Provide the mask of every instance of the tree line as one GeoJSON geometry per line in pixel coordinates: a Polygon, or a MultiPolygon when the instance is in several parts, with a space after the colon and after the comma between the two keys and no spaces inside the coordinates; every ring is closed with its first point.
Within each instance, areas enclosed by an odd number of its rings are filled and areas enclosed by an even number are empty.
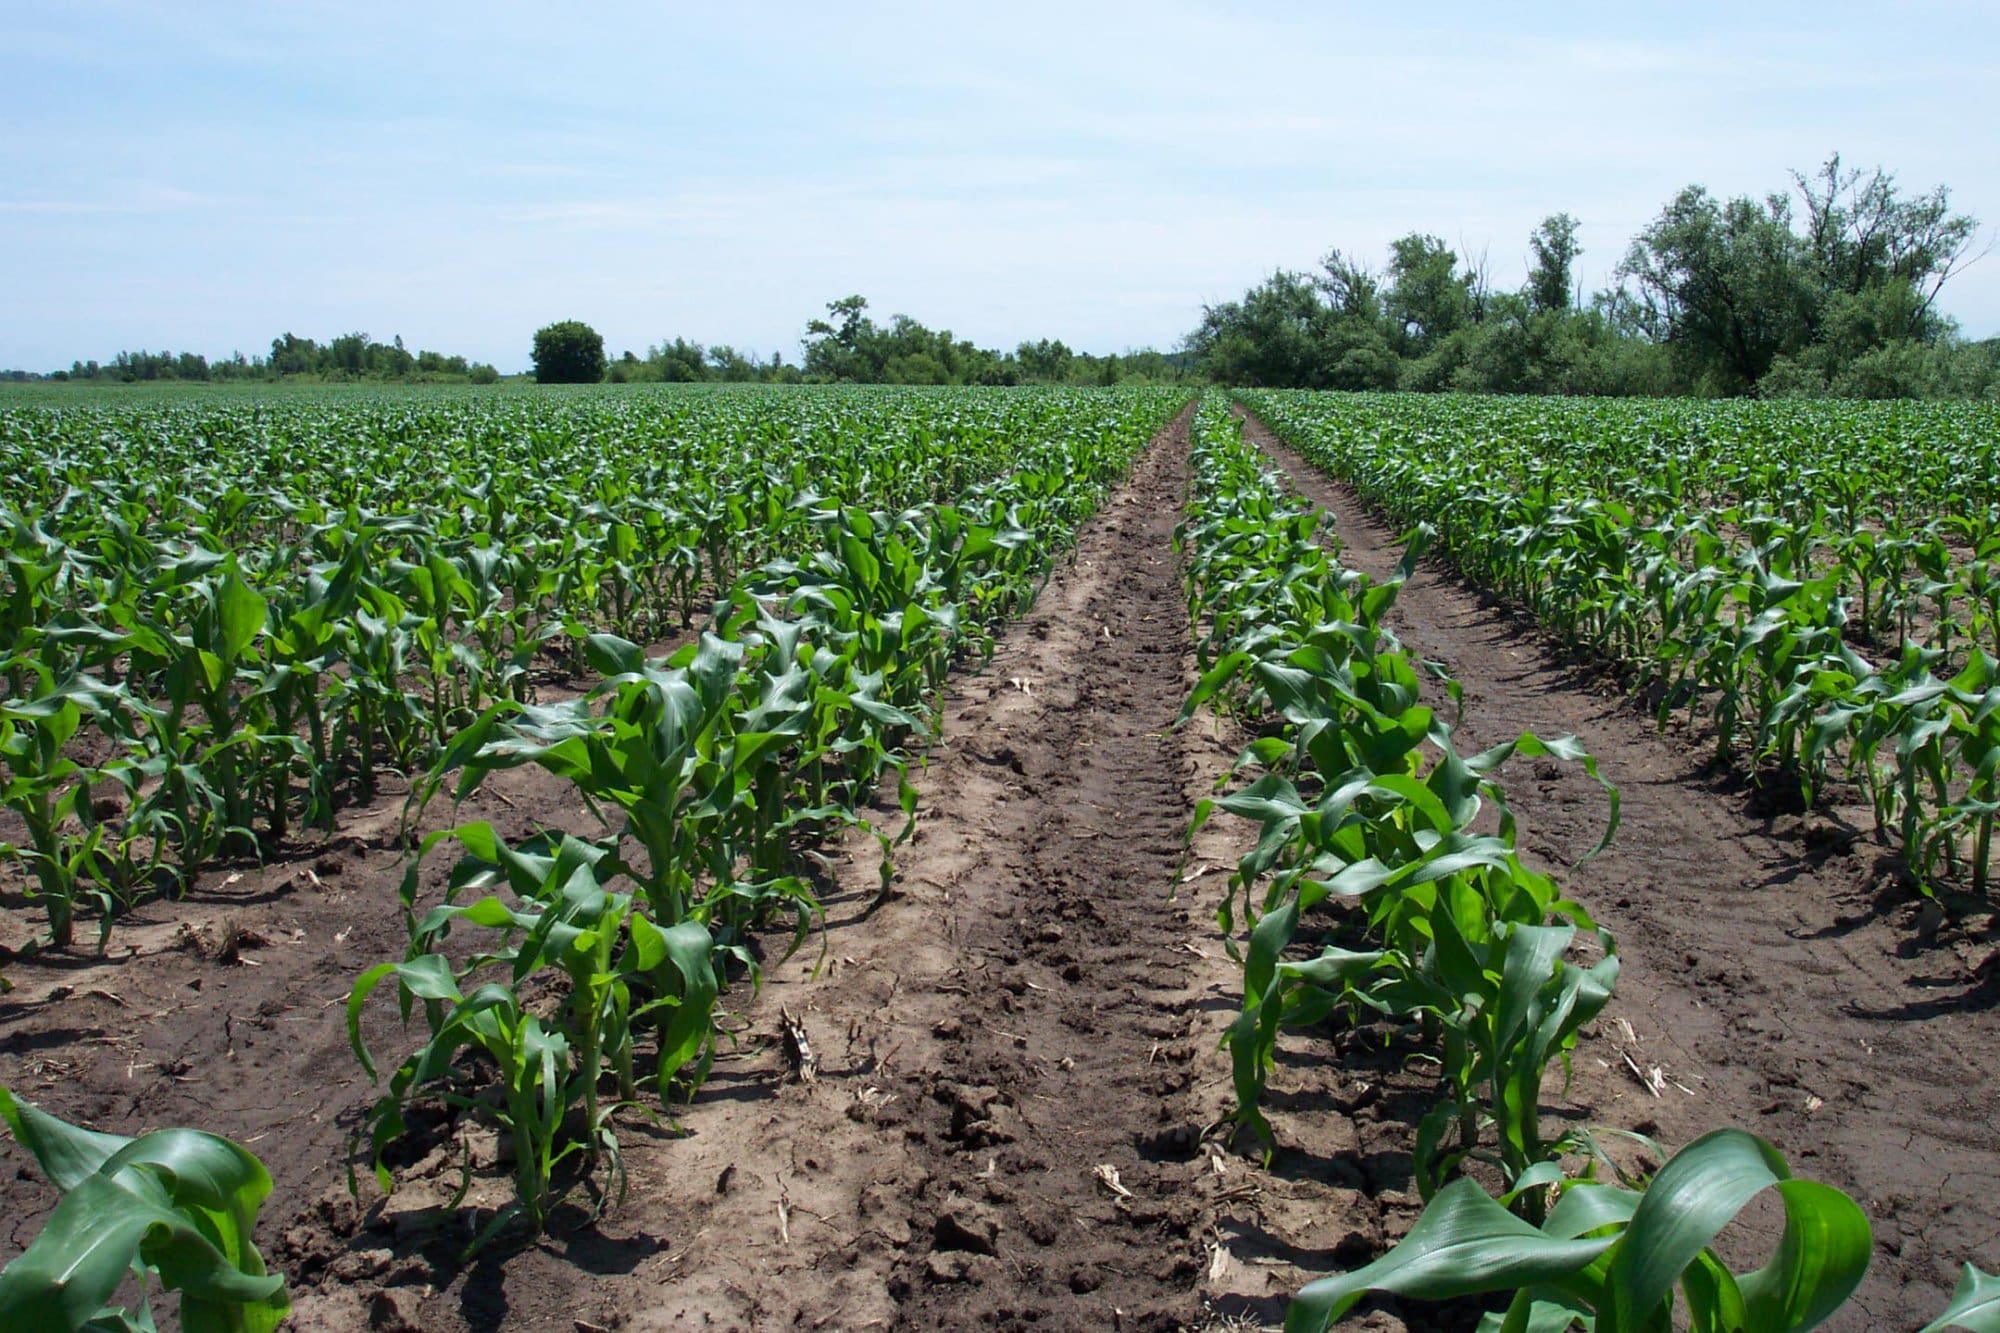
{"type": "Polygon", "coordinates": [[[115,383],[174,381],[199,382],[292,380],[321,382],[374,381],[494,383],[501,377],[494,366],[428,350],[410,352],[399,335],[387,344],[374,341],[365,333],[349,333],[322,343],[287,332],[272,341],[269,356],[245,356],[242,352],[212,362],[202,354],[121,350],[110,362],[74,361],[69,369],[38,376],[18,371],[3,372],[0,378],[115,383]]]}
{"type": "MultiPolygon", "coordinates": [[[[775,352],[767,361],[726,344],[706,345],[679,337],[648,348],[643,358],[630,351],[602,362],[601,376],[592,376],[589,352],[568,350],[555,376],[571,383],[571,366],[579,379],[603,378],[612,382],[871,383],[919,385],[1005,385],[1028,384],[1113,385],[1131,382],[1180,382],[1192,378],[1191,358],[1185,354],[1143,350],[1102,356],[1074,350],[1058,339],[1024,341],[1011,351],[983,348],[946,330],[934,330],[904,313],[879,323],[868,312],[869,302],[858,293],[827,303],[826,316],[808,322],[801,361],[791,364],[775,352]]],[[[549,379],[543,372],[538,333],[537,378],[549,379]]],[[[562,336],[572,340],[583,336],[572,330],[562,336]]],[[[549,327],[564,330],[575,321],[549,327]]]]}
{"type": "MultiPolygon", "coordinates": [[[[775,353],[766,359],[726,344],[705,345],[679,336],[649,347],[643,356],[629,351],[607,358],[601,335],[581,320],[558,321],[537,331],[530,354],[534,377],[548,383],[866,383],[960,385],[1062,384],[1107,386],[1131,382],[1179,382],[1193,378],[1190,355],[1145,350],[1103,356],[1073,350],[1057,338],[1022,342],[1012,352],[984,348],[899,313],[883,323],[869,316],[867,299],[853,294],[826,305],[827,318],[809,321],[800,362],[775,353]]],[[[47,375],[0,370],[0,380],[45,380],[96,383],[266,381],[338,382],[378,381],[495,383],[501,376],[493,366],[428,351],[409,352],[399,336],[386,345],[358,332],[321,343],[287,333],[272,341],[269,355],[211,360],[196,353],[121,351],[111,362],[81,361],[47,375]]]]}
{"type": "Polygon", "coordinates": [[[1279,270],[1236,300],[1210,306],[1183,345],[1201,376],[1219,383],[1275,387],[1559,394],[1904,397],[2000,397],[2000,339],[1970,342],[1937,306],[1939,292],[1977,253],[1977,220],[1951,210],[1947,187],[1906,194],[1888,171],[1851,169],[1835,154],[1812,175],[1793,172],[1790,190],[1723,200],[1698,185],[1687,186],[1629,245],[1608,287],[1584,299],[1576,280],[1581,227],[1567,212],[1548,216],[1528,237],[1529,271],[1520,290],[1496,289],[1484,254],[1463,256],[1435,235],[1414,232],[1394,242],[1382,270],[1336,247],[1310,272],[1279,270]]]}
{"type": "MultiPolygon", "coordinates": [[[[536,332],[532,360],[540,382],[863,383],[973,385],[1203,382],[1264,387],[1607,395],[2000,397],[2000,339],[1970,342],[1938,307],[1939,292],[1979,254],[1977,220],[1952,210],[1946,186],[1909,194],[1888,171],[1849,168],[1837,155],[1764,198],[1719,198],[1698,184],[1683,188],[1628,246],[1607,287],[1585,298],[1576,279],[1582,228],[1568,212],[1549,215],[1529,234],[1527,279],[1517,291],[1493,283],[1486,254],[1461,254],[1438,236],[1415,231],[1393,242],[1381,269],[1336,247],[1311,271],[1278,270],[1235,300],[1209,306],[1178,349],[1093,356],[1047,338],[991,350],[902,314],[877,322],[860,294],[833,301],[806,326],[800,362],[677,338],[610,358],[594,328],[571,319],[536,332]]],[[[0,378],[100,381],[344,380],[496,382],[495,367],[351,333],[323,343],[285,333],[265,356],[211,361],[194,353],[121,352],[110,363],[80,362],[44,377],[5,371],[0,378]]]]}

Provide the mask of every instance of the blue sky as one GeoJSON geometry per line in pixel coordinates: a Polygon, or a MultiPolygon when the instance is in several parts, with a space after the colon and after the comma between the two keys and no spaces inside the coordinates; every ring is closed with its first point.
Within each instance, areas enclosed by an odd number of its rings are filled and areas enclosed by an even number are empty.
{"type": "MultiPolygon", "coordinates": [[[[66,2],[0,9],[0,255],[0,366],[47,369],[129,348],[259,352],[282,330],[323,339],[351,330],[523,368],[534,328],[561,317],[589,320],[616,352],[679,336],[796,358],[805,320],[848,292],[991,346],[1051,335],[1093,352],[1175,344],[1207,303],[1231,298],[1275,267],[1309,267],[1334,244],[1380,263],[1393,236],[1422,229],[1485,254],[1497,282],[1519,284],[1529,229],[1557,209],[1582,220],[1582,279],[1600,286],[1632,237],[1684,183],[1762,195],[1838,148],[1852,164],[1888,166],[1909,189],[1950,184],[1954,203],[2000,235],[2000,8],[1979,4],[1426,5],[1412,18],[1379,6],[1308,4],[709,5],[130,5],[66,2]]],[[[1942,303],[1974,337],[2000,333],[2000,252],[1955,279],[1942,303]]]]}

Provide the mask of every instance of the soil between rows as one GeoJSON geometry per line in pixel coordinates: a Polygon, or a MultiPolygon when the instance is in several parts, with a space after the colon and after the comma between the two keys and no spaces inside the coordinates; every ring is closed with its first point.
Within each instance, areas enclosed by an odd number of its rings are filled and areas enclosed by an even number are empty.
{"type": "MultiPolygon", "coordinates": [[[[1180,893],[1187,813],[1236,751],[1222,728],[1172,728],[1193,672],[1188,621],[1170,539],[1188,477],[1186,412],[1147,452],[986,667],[953,682],[938,743],[915,778],[924,796],[917,835],[897,853],[897,892],[878,903],[874,842],[858,836],[837,847],[825,934],[770,971],[761,993],[733,992],[735,1040],[676,1125],[622,1124],[630,1196],[592,1226],[571,1209],[541,1242],[497,1245],[463,1266],[469,1215],[448,1208],[460,1178],[453,1144],[399,1165],[397,1192],[346,1191],[349,1137],[375,1093],[348,1051],[343,1002],[355,975],[405,946],[397,894],[408,852],[396,801],[345,815],[337,838],[297,846],[271,865],[209,874],[189,901],[149,904],[117,926],[109,960],[50,954],[14,967],[18,991],[0,1002],[0,1080],[59,1115],[117,1133],[183,1123],[231,1135],[260,1153],[276,1183],[258,1239],[292,1284],[298,1329],[500,1329],[866,1327],[1174,1328],[1212,1322],[1210,1303],[1275,1315],[1323,1245],[1350,1258],[1381,1239],[1381,1224],[1344,1216],[1362,1191],[1272,1177],[1215,1142],[1229,1083],[1216,1038],[1234,1010],[1238,972],[1216,943],[1212,900],[1236,851],[1225,830],[1205,833],[1180,893]],[[816,1081],[798,1082],[780,1036],[785,1013],[801,1020],[819,1061],[816,1081]]],[[[509,836],[589,821],[562,783],[519,769],[425,826],[484,817],[509,836]]],[[[0,1145],[9,1244],[26,1245],[54,1200],[23,1153],[0,1145]]],[[[370,1006],[363,1032],[385,1065],[412,1045],[386,1001],[370,1006]]],[[[488,1142],[468,1203],[490,1207],[506,1194],[488,1142]]],[[[1408,1183],[1391,1165],[1379,1190],[1408,1183]]],[[[1364,1184],[1357,1158],[1336,1171],[1364,1184]]]]}
{"type": "Polygon", "coordinates": [[[953,686],[925,771],[919,833],[897,856],[898,893],[872,913],[873,858],[858,856],[831,906],[830,959],[816,978],[806,957],[775,970],[752,1011],[761,1040],[724,1063],[682,1123],[689,1131],[626,1212],[693,1230],[674,1256],[678,1277],[630,1327],[1178,1327],[1198,1316],[1197,1281],[1206,1270],[1203,1116],[1195,1090],[1227,969],[1174,950],[1200,929],[1167,900],[1180,859],[1185,777],[1172,724],[1182,696],[1187,627],[1168,538],[1186,475],[1185,419],[1143,457],[1132,479],[1084,529],[1078,549],[982,672],[953,686]],[[783,1053],[754,1012],[800,1015],[821,1056],[816,1082],[791,1081],[783,1053]]]}
{"type": "MultiPolygon", "coordinates": [[[[339,837],[119,924],[110,962],[49,957],[13,971],[22,990],[0,1002],[0,1080],[61,1114],[125,1133],[169,1123],[204,1125],[250,1142],[277,1179],[260,1241],[293,1280],[298,1328],[550,1329],[963,1327],[1140,1328],[1274,1323],[1301,1281],[1368,1260],[1410,1225],[1409,1126],[1429,1104],[1422,1069],[1360,1034],[1288,1035],[1268,1103],[1280,1147],[1270,1169],[1218,1142],[1230,1086],[1217,1038],[1234,1011],[1240,974],[1220,951],[1212,911],[1241,832],[1218,818],[1182,859],[1186,815],[1240,748],[1241,737],[1212,719],[1171,727],[1191,679],[1190,632],[1169,538],[1188,473],[1185,416],[1150,449],[986,668],[955,681],[926,769],[918,835],[898,852],[897,892],[878,905],[872,840],[840,847],[826,933],[734,1003],[738,1038],[674,1132],[634,1119],[623,1127],[632,1193],[593,1227],[567,1214],[547,1239],[456,1262],[465,1235],[444,1211],[458,1174],[445,1152],[408,1166],[395,1196],[346,1196],[345,1140],[374,1092],[348,1053],[341,1002],[355,974],[404,947],[396,893],[405,857],[393,803],[344,818],[339,837]],[[814,1083],[796,1081],[780,1038],[784,1011],[802,1020],[820,1064],[814,1083]],[[215,960],[183,935],[218,942],[232,922],[247,931],[246,966],[215,960]]],[[[1786,828],[1745,812],[1741,796],[1702,773],[1698,754],[1548,656],[1531,627],[1427,566],[1399,602],[1398,632],[1459,675],[1473,745],[1533,729],[1580,734],[1625,793],[1625,826],[1611,853],[1572,869],[1601,831],[1604,801],[1589,780],[1555,765],[1509,766],[1523,845],[1617,933],[1627,964],[1613,1009],[1581,1053],[1562,1113],[1684,1141],[1714,1124],[1742,1124],[1774,1139],[1800,1170],[1855,1191],[1876,1221],[1880,1251],[1851,1327],[1913,1327],[1940,1307],[1960,1258],[2000,1268],[1991,1057],[1994,995],[1971,941],[1920,949],[1904,912],[1884,915],[1870,847],[1826,843],[1823,823],[1786,828]],[[1625,1070],[1625,1057],[1676,1081],[1656,1100],[1625,1070]]],[[[517,770],[460,810],[518,836],[539,825],[589,826],[562,784],[517,770]]],[[[1265,437],[1308,494],[1335,512],[1350,564],[1381,573],[1399,552],[1350,496],[1265,437]]],[[[8,1243],[25,1245],[52,1201],[19,1152],[0,1146],[8,1243]]],[[[408,1048],[387,1003],[373,1007],[366,1033],[381,1058],[408,1048]]],[[[1357,1327],[1403,1327],[1387,1300],[1357,1327]]]]}
{"type": "MultiPolygon", "coordinates": [[[[2000,976],[1990,924],[1935,933],[1898,881],[1888,851],[1865,836],[1867,811],[1816,810],[1803,818],[1761,815],[1738,783],[1709,769],[1707,743],[1658,730],[1616,686],[1564,659],[1527,619],[1456,578],[1428,557],[1400,595],[1390,624],[1410,649],[1444,663],[1463,686],[1465,743],[1475,750],[1533,731],[1576,734],[1623,794],[1622,824],[1609,851],[1578,865],[1603,830],[1604,802],[1595,785],[1571,766],[1510,764],[1506,782],[1525,857],[1541,865],[1615,935],[1624,961],[1613,1002],[1579,1053],[1572,1097],[1594,1121],[1654,1132],[1671,1149],[1715,1127],[1738,1125],[1772,1140],[1799,1173],[1851,1192],[1874,1223],[1876,1255],[1856,1300],[1829,1328],[1914,1328],[1934,1317],[1949,1297],[1961,1262],[2000,1268],[2000,1010],[2000,976]],[[1626,1060],[1672,1079],[1661,1098],[1643,1091],[1626,1060]]],[[[1398,540],[1346,486],[1319,472],[1253,416],[1246,430],[1305,496],[1333,513],[1345,563],[1380,576],[1402,557],[1398,540]]]]}

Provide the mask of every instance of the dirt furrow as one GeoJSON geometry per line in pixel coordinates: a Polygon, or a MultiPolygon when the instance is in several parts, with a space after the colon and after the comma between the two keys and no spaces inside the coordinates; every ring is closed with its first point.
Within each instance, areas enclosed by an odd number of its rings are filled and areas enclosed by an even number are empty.
{"type": "MultiPolygon", "coordinates": [[[[1171,901],[1188,810],[1189,738],[1171,729],[1187,684],[1188,627],[1169,538],[1187,476],[1186,416],[1162,435],[1082,534],[1079,547],[985,668],[951,686],[938,742],[916,780],[923,794],[918,833],[897,855],[896,891],[878,901],[872,841],[847,843],[823,938],[770,972],[760,995],[742,1000],[739,1037],[669,1138],[628,1134],[629,1198],[593,1230],[527,1247],[399,1300],[397,1315],[423,1327],[568,1327],[568,1316],[629,1329],[825,1327],[1180,1328],[1199,1319],[1216,1198],[1226,1187],[1202,1143],[1228,1082],[1215,1039],[1232,1006],[1234,970],[1213,948],[1205,909],[1171,901]],[[780,1037],[785,1013],[803,1025],[818,1068],[805,1082],[780,1037]]],[[[317,1326],[342,1326],[341,1292],[325,1292],[317,1326]]]]}
{"type": "MultiPolygon", "coordinates": [[[[358,970],[402,951],[397,895],[407,849],[388,800],[297,860],[232,874],[214,903],[157,904],[122,926],[115,960],[79,960],[62,985],[38,975],[5,1005],[0,1078],[65,1115],[129,1133],[166,1122],[205,1125],[253,1145],[278,1183],[260,1234],[267,1254],[291,1278],[299,1330],[864,1327],[1143,1328],[1200,1324],[1205,1293],[1272,1300],[1296,1282],[1230,1266],[1216,1245],[1264,1234],[1257,1171],[1215,1145],[1230,1083],[1217,1038],[1234,1011],[1238,972],[1214,944],[1214,872],[1175,898],[1189,804],[1228,762],[1225,739],[1172,726],[1191,679],[1190,636],[1170,538],[1188,476],[1187,413],[1156,440],[986,666],[955,679],[919,783],[923,811],[888,898],[880,897],[875,842],[863,834],[833,848],[826,929],[790,960],[769,940],[762,991],[733,990],[732,1035],[695,1102],[656,1122],[638,1107],[619,1116],[629,1192],[594,1221],[578,1188],[537,1241],[502,1238],[466,1262],[469,1222],[507,1200],[506,1145],[489,1133],[467,1138],[476,1176],[462,1201],[459,1145],[430,1141],[396,1164],[397,1192],[347,1195],[342,1157],[372,1090],[347,1052],[341,1000],[358,970]],[[805,1082],[783,1038],[787,1014],[807,1033],[818,1075],[805,1082]]],[[[490,818],[510,837],[583,819],[571,793],[530,773],[507,775],[456,815],[490,818]]],[[[15,1245],[45,1213],[50,1195],[3,1145],[15,1245]]],[[[371,1046],[393,1061],[411,1041],[384,1003],[363,1022],[371,1046]]],[[[1219,829],[1199,844],[1211,866],[1236,854],[1219,829]]]]}
{"type": "MultiPolygon", "coordinates": [[[[1995,1130],[2000,987],[1989,942],[1944,934],[1925,943],[1878,847],[1855,835],[1856,812],[1818,812],[1801,819],[1760,814],[1729,779],[1707,771],[1705,744],[1665,735],[1618,691],[1563,661],[1528,621],[1427,561],[1399,597],[1392,626],[1411,649],[1444,663],[1464,687],[1463,737],[1477,749],[1529,730],[1577,734],[1623,793],[1623,824],[1612,850],[1578,865],[1603,828],[1604,801],[1582,773],[1547,763],[1510,765],[1506,779],[1526,855],[1544,864],[1617,938],[1625,963],[1613,1005],[1582,1057],[1571,1099],[1590,1120],[1655,1132],[1671,1146],[1722,1124],[1750,1128],[1775,1142],[1799,1172],[1849,1189],[1874,1220],[1877,1251],[1867,1282],[1836,1328],[1913,1327],[1931,1318],[1949,1295],[1960,1261],[2000,1266],[2000,1131],[1995,1130]],[[1626,1061],[1672,1080],[1655,1099],[1626,1068],[1626,1061]]],[[[1388,572],[1402,555],[1395,536],[1345,486],[1320,473],[1252,417],[1248,432],[1302,492],[1334,514],[1346,562],[1373,575],[1388,572]]]]}
{"type": "Polygon", "coordinates": [[[1212,1063],[1212,1042],[1191,1002],[1196,968],[1186,953],[1187,915],[1169,904],[1186,820],[1180,738],[1169,731],[1183,695],[1188,628],[1169,538],[1188,471],[1184,420],[1086,536],[1075,570],[988,673],[991,692],[948,723],[965,780],[941,800],[922,856],[954,883],[953,918],[966,994],[948,994],[930,1031],[941,1038],[920,1121],[945,1157],[922,1201],[934,1205],[930,1253],[913,1247],[896,1276],[907,1288],[898,1319],[912,1329],[1035,1320],[1042,1327],[1176,1326],[1196,1315],[1195,1288],[1205,1270],[1202,1120],[1190,1096],[1197,1064],[1212,1063]],[[1005,1239],[989,1262],[964,1241],[988,1223],[1005,1239]]]}

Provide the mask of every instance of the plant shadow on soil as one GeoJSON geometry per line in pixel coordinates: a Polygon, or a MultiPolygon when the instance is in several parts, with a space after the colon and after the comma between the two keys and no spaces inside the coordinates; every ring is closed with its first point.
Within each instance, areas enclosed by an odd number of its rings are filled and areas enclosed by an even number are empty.
{"type": "MultiPolygon", "coordinates": [[[[1183,860],[1181,829],[1244,738],[1171,725],[1192,673],[1183,597],[1167,539],[1186,477],[1184,421],[1107,501],[1027,619],[1007,632],[991,664],[952,683],[942,737],[914,776],[925,810],[883,897],[872,836],[829,841],[820,887],[829,923],[787,959],[788,931],[766,939],[764,991],[725,998],[738,1012],[709,1082],[668,1126],[620,1121],[632,1193],[593,1224],[566,1207],[548,1238],[504,1237],[464,1265],[465,1217],[440,1211],[458,1185],[457,1160],[434,1138],[391,1198],[346,1193],[349,1138],[376,1094],[348,1050],[343,1000],[361,969],[402,954],[400,795],[344,812],[337,837],[310,835],[119,923],[106,960],[76,950],[8,963],[19,991],[0,1001],[0,1081],[63,1117],[125,1134],[170,1123],[210,1127],[251,1144],[278,1182],[259,1240],[294,1283],[300,1329],[751,1328],[820,1321],[827,1327],[1203,1328],[1233,1317],[1275,1324],[1299,1284],[1379,1255],[1418,1215],[1409,1150],[1436,1083],[1394,1033],[1368,1028],[1286,1034],[1268,1102],[1279,1145],[1266,1171],[1256,1144],[1220,1142],[1231,1104],[1220,1031],[1234,1014],[1240,973],[1218,950],[1212,912],[1225,872],[1176,879],[1235,859],[1242,834],[1215,820],[1183,860]],[[817,1083],[798,1083],[783,1053],[780,1010],[802,1016],[822,1061],[817,1083]],[[228,964],[174,941],[218,935],[234,921],[262,940],[228,964]]],[[[1800,1170],[1854,1191],[1878,1222],[1877,1262],[1853,1328],[1920,1324],[1941,1306],[1961,1258],[2000,1268],[2000,1152],[1963,1108],[1993,1103],[2000,995],[1989,936],[1951,923],[1929,936],[1875,844],[1813,833],[1822,819],[1755,812],[1740,779],[1701,770],[1700,746],[1666,735],[1600,670],[1551,656],[1519,617],[1485,608],[1427,566],[1404,596],[1399,630],[1416,650],[1452,664],[1466,686],[1465,734],[1488,745],[1526,727],[1580,733],[1627,795],[1626,829],[1605,857],[1576,864],[1602,830],[1602,797],[1573,771],[1508,770],[1523,846],[1615,930],[1628,963],[1617,1000],[1580,1049],[1572,1085],[1550,1084],[1550,1119],[1642,1129],[1675,1143],[1725,1122],[1774,1139],[1800,1170]],[[1626,1055],[1696,1090],[1653,1097],[1625,1075],[1626,1055]],[[1921,1189],[1907,1178],[1912,1151],[1930,1163],[1921,1189]]],[[[518,769],[425,826],[485,817],[511,839],[539,827],[596,827],[560,783],[518,769]]],[[[18,1245],[54,1201],[22,1152],[0,1144],[0,1198],[18,1245]]],[[[1434,1309],[1376,1300],[1356,1328],[1470,1328],[1476,1304],[1434,1309]]],[[[1360,562],[1398,558],[1349,497],[1323,490],[1360,562]]],[[[363,1015],[369,1045],[392,1061],[414,1044],[385,1002],[363,1015]]],[[[505,1194],[504,1172],[485,1166],[471,1201],[488,1210],[505,1194]]]]}
{"type": "MultiPolygon", "coordinates": [[[[1612,1004],[1585,1036],[1568,1090],[1544,1090],[1604,1125],[1649,1129],[1671,1147],[1725,1123],[1747,1128],[1776,1143],[1796,1171],[1852,1193],[1875,1223],[1875,1261],[1856,1299],[1829,1328],[1917,1327],[1945,1305],[1962,1261],[2000,1267],[2000,1146],[1974,1109],[2000,1097],[2000,1073],[1984,1055],[2000,1047],[1992,906],[1948,897],[1941,909],[1913,891],[1896,853],[1864,830],[1873,820],[1854,792],[1834,782],[1811,809],[1714,758],[1714,737],[1656,725],[1657,699],[1631,698],[1620,673],[1579,662],[1522,615],[1427,557],[1399,598],[1391,625],[1413,651],[1448,663],[1464,687],[1464,744],[1481,749],[1528,730],[1576,734],[1624,796],[1623,823],[1611,848],[1593,860],[1583,857],[1602,831],[1603,800],[1580,773],[1510,764],[1503,773],[1525,860],[1546,869],[1616,937],[1624,964],[1612,1004]],[[1630,1070],[1659,1069],[1671,1081],[1656,1098],[1630,1070]],[[1910,1180],[1909,1161],[1925,1161],[1922,1184],[1910,1180]]],[[[1299,489],[1334,514],[1349,564],[1381,574],[1401,557],[1397,540],[1345,486],[1324,477],[1251,417],[1247,432],[1299,489]]],[[[1746,1223],[1750,1251],[1773,1234],[1767,1221],[1746,1223]]]]}

